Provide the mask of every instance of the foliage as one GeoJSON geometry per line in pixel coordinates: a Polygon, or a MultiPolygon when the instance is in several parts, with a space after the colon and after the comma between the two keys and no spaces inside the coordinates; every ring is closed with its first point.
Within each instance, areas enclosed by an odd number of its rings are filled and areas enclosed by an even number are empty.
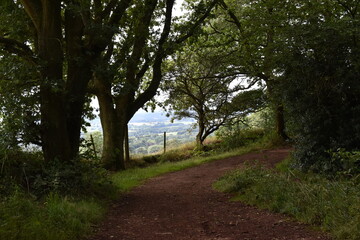
{"type": "Polygon", "coordinates": [[[29,192],[32,188],[33,179],[36,175],[40,173],[43,161],[42,154],[39,152],[31,152],[23,151],[19,149],[8,149],[4,148],[0,150],[0,162],[1,166],[0,173],[0,193],[6,195],[12,192],[14,186],[21,186],[29,192]]]}
{"type": "Polygon", "coordinates": [[[330,163],[328,151],[334,149],[343,148],[347,151],[355,151],[359,149],[360,133],[359,129],[360,103],[358,98],[360,91],[358,81],[360,74],[358,52],[359,54],[359,33],[356,29],[359,21],[359,15],[356,1],[320,1],[317,5],[310,1],[306,1],[297,9],[296,22],[289,27],[288,38],[291,36],[288,50],[284,52],[284,61],[281,61],[284,71],[283,89],[285,106],[290,116],[292,130],[296,144],[296,151],[295,156],[301,168],[328,172],[341,171],[341,167],[330,163]],[[309,12],[308,16],[303,14],[309,12]]]}
{"type": "Polygon", "coordinates": [[[343,149],[338,149],[334,151],[328,151],[330,159],[330,161],[326,163],[324,167],[325,169],[325,173],[330,176],[334,177],[347,178],[352,178],[358,176],[360,173],[360,152],[358,151],[350,152],[343,149]]]}
{"type": "Polygon", "coordinates": [[[288,214],[303,222],[319,226],[323,229],[329,232],[339,239],[358,239],[360,236],[358,225],[360,214],[360,210],[358,206],[360,199],[360,187],[358,179],[331,181],[318,175],[306,174],[290,171],[279,173],[260,167],[249,167],[229,174],[221,178],[213,185],[216,189],[237,194],[235,199],[254,205],[274,211],[288,214]]]}
{"type": "Polygon", "coordinates": [[[75,161],[71,164],[57,161],[45,164],[41,153],[25,152],[18,150],[0,151],[1,156],[0,191],[0,239],[52,239],[56,240],[69,239],[78,239],[90,230],[91,224],[98,220],[104,213],[105,199],[109,199],[115,196],[116,190],[112,184],[106,171],[94,163],[90,162],[75,161]]]}
{"type": "Polygon", "coordinates": [[[39,123],[40,119],[39,110],[39,95],[38,82],[39,80],[38,73],[27,64],[23,62],[17,56],[12,56],[2,55],[0,58],[0,115],[1,119],[0,130],[2,137],[0,140],[2,145],[6,145],[7,148],[15,148],[21,145],[27,145],[31,143],[39,145],[41,143],[40,136],[40,130],[39,123]]]}
{"type": "Polygon", "coordinates": [[[272,107],[276,112],[276,131],[285,138],[289,133],[296,144],[296,157],[299,167],[305,170],[328,171],[326,166],[329,159],[328,150],[333,149],[343,148],[347,151],[358,151],[359,133],[359,85],[357,81],[360,75],[359,66],[359,9],[357,1],[337,1],[333,0],[309,1],[256,1],[252,0],[238,1],[222,1],[221,6],[216,13],[216,17],[209,22],[207,28],[209,45],[221,46],[224,52],[228,51],[232,58],[238,60],[233,62],[233,67],[255,80],[263,80],[266,84],[267,93],[272,107]]]}
{"type": "Polygon", "coordinates": [[[38,197],[46,196],[49,192],[55,192],[61,195],[68,195],[77,196],[82,195],[93,196],[107,194],[111,195],[114,191],[109,178],[108,174],[98,163],[84,160],[65,163],[61,161],[56,161],[44,163],[41,152],[26,152],[19,150],[0,151],[1,172],[0,173],[0,192],[6,195],[12,192],[12,186],[19,186],[26,191],[31,194],[38,197]]]}
{"type": "Polygon", "coordinates": [[[111,194],[114,190],[108,175],[108,172],[99,165],[100,164],[86,161],[76,161],[68,163],[64,163],[59,161],[54,161],[44,166],[40,174],[39,174],[34,178],[33,185],[34,191],[38,194],[43,195],[52,192],[64,195],[70,195],[74,196],[83,195],[111,194]],[[105,188],[109,192],[105,193],[105,188]]]}
{"type": "Polygon", "coordinates": [[[273,112],[271,108],[267,107],[265,107],[265,108],[259,111],[249,115],[245,120],[245,125],[250,127],[251,128],[255,128],[264,129],[265,132],[270,132],[274,131],[274,121],[275,121],[273,112]]]}
{"type": "Polygon", "coordinates": [[[97,131],[93,132],[87,132],[81,142],[80,155],[80,157],[88,160],[99,161],[100,157],[102,153],[103,145],[102,133],[100,131],[97,131]]]}
{"type": "Polygon", "coordinates": [[[217,136],[220,141],[221,148],[224,150],[228,150],[236,148],[247,145],[260,139],[264,136],[265,133],[263,129],[240,128],[239,125],[231,126],[222,128],[217,134],[217,136]]]}

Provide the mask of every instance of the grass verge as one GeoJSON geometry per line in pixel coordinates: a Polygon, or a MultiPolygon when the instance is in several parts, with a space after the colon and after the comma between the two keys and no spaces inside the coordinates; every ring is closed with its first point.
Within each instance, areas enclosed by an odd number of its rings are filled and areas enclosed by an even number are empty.
{"type": "Polygon", "coordinates": [[[41,204],[30,196],[20,192],[15,192],[10,198],[5,201],[0,201],[0,240],[6,240],[63,240],[78,239],[90,231],[91,223],[100,219],[103,215],[105,208],[98,202],[94,200],[79,200],[71,199],[54,194],[50,194],[41,204]]]}
{"type": "Polygon", "coordinates": [[[360,239],[360,185],[354,180],[345,180],[331,181],[318,175],[298,173],[289,171],[280,173],[257,166],[255,167],[248,167],[242,170],[238,170],[223,177],[214,184],[214,188],[221,191],[235,193],[233,200],[240,201],[263,208],[290,215],[302,222],[317,226],[333,235],[336,239],[360,239]]]}

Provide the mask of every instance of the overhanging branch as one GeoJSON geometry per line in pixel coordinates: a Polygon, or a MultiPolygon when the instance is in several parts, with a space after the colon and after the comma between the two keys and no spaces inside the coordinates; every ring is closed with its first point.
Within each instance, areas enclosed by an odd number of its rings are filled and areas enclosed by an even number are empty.
{"type": "Polygon", "coordinates": [[[202,17],[201,17],[190,27],[188,32],[182,36],[175,40],[175,44],[179,44],[185,41],[190,37],[193,36],[196,30],[205,20],[210,14],[212,10],[215,6],[219,0],[214,0],[209,6],[205,13],[204,13],[202,17]]]}
{"type": "Polygon", "coordinates": [[[5,37],[0,37],[0,47],[4,50],[10,53],[15,54],[24,59],[32,63],[33,64],[37,64],[37,59],[34,54],[33,52],[28,45],[25,44],[14,39],[4,38],[5,37]]]}

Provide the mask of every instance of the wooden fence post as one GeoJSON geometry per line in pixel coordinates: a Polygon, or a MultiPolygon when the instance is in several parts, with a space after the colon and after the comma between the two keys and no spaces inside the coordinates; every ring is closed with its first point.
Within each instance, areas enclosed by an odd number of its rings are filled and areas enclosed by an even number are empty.
{"type": "Polygon", "coordinates": [[[93,149],[94,154],[95,158],[96,160],[97,158],[97,154],[95,145],[94,140],[92,134],[90,134],[90,138],[93,149]]]}
{"type": "Polygon", "coordinates": [[[164,132],[164,153],[166,153],[166,132],[164,132]]]}
{"type": "Polygon", "coordinates": [[[129,138],[128,129],[128,125],[126,125],[125,134],[125,162],[129,162],[130,161],[129,152],[129,138]]]}

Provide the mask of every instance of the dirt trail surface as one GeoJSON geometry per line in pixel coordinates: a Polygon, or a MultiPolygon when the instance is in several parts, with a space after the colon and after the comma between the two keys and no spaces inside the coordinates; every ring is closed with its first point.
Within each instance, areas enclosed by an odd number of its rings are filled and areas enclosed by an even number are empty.
{"type": "Polygon", "coordinates": [[[273,239],[331,239],[323,234],[315,231],[305,225],[297,223],[280,214],[276,214],[237,202],[230,202],[230,195],[218,192],[212,189],[212,183],[228,171],[243,166],[245,161],[258,160],[270,167],[285,158],[289,154],[289,149],[264,150],[260,153],[252,153],[213,162],[181,171],[167,174],[149,180],[143,185],[134,189],[125,195],[117,202],[112,207],[103,223],[96,227],[94,234],[88,240],[168,240],[181,240],[185,239],[204,240],[216,239],[218,240],[273,239]]]}

